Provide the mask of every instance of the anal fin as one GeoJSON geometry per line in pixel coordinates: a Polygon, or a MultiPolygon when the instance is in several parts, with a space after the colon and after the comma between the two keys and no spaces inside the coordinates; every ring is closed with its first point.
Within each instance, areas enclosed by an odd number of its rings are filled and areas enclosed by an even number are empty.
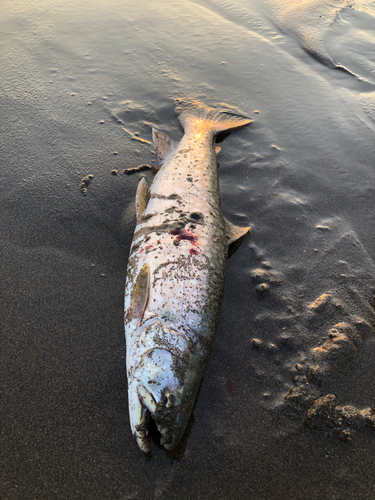
{"type": "Polygon", "coordinates": [[[137,188],[136,195],[136,214],[137,220],[139,220],[143,213],[146,207],[150,197],[150,191],[145,178],[142,178],[139,183],[137,188]]]}
{"type": "Polygon", "coordinates": [[[249,233],[251,229],[250,227],[242,227],[236,226],[228,221],[224,218],[226,233],[227,238],[228,242],[228,258],[232,256],[239,247],[240,246],[245,235],[249,233]]]}

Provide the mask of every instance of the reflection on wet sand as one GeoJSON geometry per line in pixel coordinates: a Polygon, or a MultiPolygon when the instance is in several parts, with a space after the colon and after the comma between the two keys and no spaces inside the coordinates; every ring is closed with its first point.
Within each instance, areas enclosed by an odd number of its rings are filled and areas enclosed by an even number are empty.
{"type": "Polygon", "coordinates": [[[323,0],[288,1],[284,0],[265,0],[265,4],[270,7],[273,14],[273,20],[283,33],[294,36],[305,51],[315,59],[330,68],[342,71],[357,78],[360,82],[367,83],[367,89],[375,87],[374,71],[375,67],[374,51],[375,37],[373,30],[375,18],[375,12],[371,7],[371,2],[366,1],[354,2],[350,0],[338,0],[328,3],[323,0]],[[361,37],[366,37],[366,43],[361,43],[361,37]],[[342,46],[345,39],[346,49],[342,46]]]}

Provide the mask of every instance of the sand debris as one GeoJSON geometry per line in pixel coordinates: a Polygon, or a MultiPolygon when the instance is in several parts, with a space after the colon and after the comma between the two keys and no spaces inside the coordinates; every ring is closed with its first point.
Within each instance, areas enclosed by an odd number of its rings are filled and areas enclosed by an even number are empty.
{"type": "Polygon", "coordinates": [[[305,426],[311,429],[328,432],[333,434],[343,441],[347,441],[351,440],[354,434],[354,427],[362,427],[366,426],[375,431],[375,410],[372,408],[367,408],[360,410],[351,405],[343,406],[339,406],[337,396],[333,394],[328,394],[317,399],[313,405],[306,413],[304,419],[305,426]]]}
{"type": "Polygon", "coordinates": [[[93,178],[93,174],[89,174],[82,179],[80,185],[79,184],[79,189],[82,195],[85,196],[87,195],[87,187],[90,183],[93,178]]]}
{"type": "Polygon", "coordinates": [[[268,284],[266,283],[260,283],[256,288],[257,291],[260,296],[262,296],[270,290],[270,288],[268,284]]]}
{"type": "Polygon", "coordinates": [[[346,323],[340,323],[332,327],[328,335],[329,339],[322,346],[314,348],[312,352],[312,360],[313,364],[311,368],[311,376],[317,381],[321,383],[327,378],[332,378],[342,373],[355,356],[357,349],[351,339],[353,332],[351,326],[346,323]]]}
{"type": "Polygon", "coordinates": [[[284,397],[285,400],[291,402],[296,403],[303,408],[307,409],[311,406],[316,399],[317,395],[306,376],[302,374],[296,376],[292,378],[293,386],[289,391],[284,397]]]}
{"type": "Polygon", "coordinates": [[[133,168],[129,168],[124,170],[124,174],[129,175],[135,173],[144,171],[149,170],[151,170],[152,173],[155,174],[157,173],[159,169],[155,166],[151,166],[147,164],[142,164],[138,166],[133,168]]]}

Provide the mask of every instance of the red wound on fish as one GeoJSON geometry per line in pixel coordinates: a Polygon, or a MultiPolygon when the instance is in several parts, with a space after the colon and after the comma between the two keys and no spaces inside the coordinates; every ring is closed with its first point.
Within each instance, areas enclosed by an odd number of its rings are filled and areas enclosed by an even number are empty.
{"type": "Polygon", "coordinates": [[[154,245],[152,244],[147,245],[145,248],[147,254],[151,249],[152,249],[154,245]]]}
{"type": "Polygon", "coordinates": [[[198,251],[196,249],[192,248],[189,250],[189,254],[192,255],[197,255],[198,253],[198,251]]]}
{"type": "Polygon", "coordinates": [[[196,236],[192,233],[187,231],[183,228],[176,228],[174,229],[173,229],[169,232],[173,235],[175,235],[178,237],[176,238],[178,241],[185,240],[191,241],[193,242],[197,241],[197,236],[196,236]]]}
{"type": "Polygon", "coordinates": [[[193,233],[189,232],[182,228],[178,236],[179,241],[180,240],[184,240],[195,241],[197,240],[197,238],[193,233]]]}

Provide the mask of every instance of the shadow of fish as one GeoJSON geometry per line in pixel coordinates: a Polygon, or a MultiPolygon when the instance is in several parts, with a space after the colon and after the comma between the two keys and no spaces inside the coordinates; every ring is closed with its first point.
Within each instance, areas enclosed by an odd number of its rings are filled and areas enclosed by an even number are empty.
{"type": "Polygon", "coordinates": [[[228,109],[213,109],[196,102],[178,101],[177,112],[185,133],[179,144],[174,142],[165,134],[153,129],[153,137],[160,168],[149,188],[144,178],[138,185],[136,196],[137,223],[129,256],[125,293],[125,330],[127,349],[126,355],[130,422],[133,434],[140,449],[146,453],[150,451],[148,438],[149,418],[153,419],[160,434],[160,443],[168,450],[173,450],[180,442],[194,405],[212,345],[220,314],[227,260],[230,249],[239,244],[250,228],[239,228],[226,221],[221,212],[216,155],[221,150],[213,144],[217,134],[247,125],[252,121],[228,109]]]}

